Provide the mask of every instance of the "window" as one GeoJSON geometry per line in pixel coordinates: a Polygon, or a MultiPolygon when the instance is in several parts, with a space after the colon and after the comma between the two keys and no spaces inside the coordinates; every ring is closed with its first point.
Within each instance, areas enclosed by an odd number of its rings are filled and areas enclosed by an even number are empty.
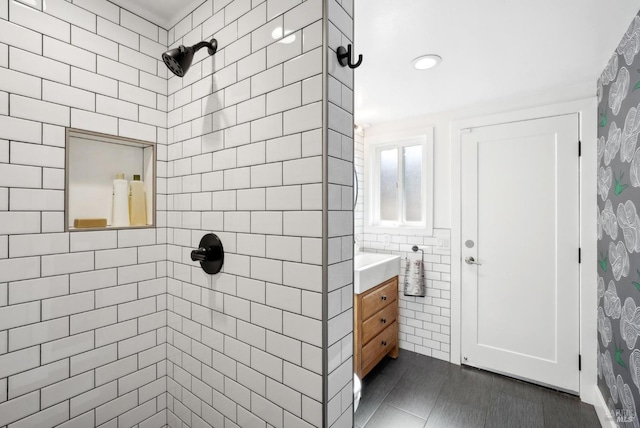
{"type": "Polygon", "coordinates": [[[433,190],[433,144],[431,131],[428,135],[406,138],[385,138],[373,137],[367,140],[366,161],[368,171],[365,188],[369,190],[367,194],[366,221],[367,229],[374,233],[395,233],[402,229],[409,233],[431,235],[433,231],[432,222],[433,190]]]}

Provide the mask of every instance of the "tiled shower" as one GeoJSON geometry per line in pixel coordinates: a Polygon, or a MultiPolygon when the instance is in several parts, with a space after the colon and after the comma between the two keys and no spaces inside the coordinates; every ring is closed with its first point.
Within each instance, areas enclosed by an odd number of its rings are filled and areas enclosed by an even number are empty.
{"type": "Polygon", "coordinates": [[[106,0],[0,0],[0,427],[289,427],[352,426],[353,124],[353,72],[336,64],[334,50],[353,39],[353,5],[351,0],[205,0],[172,28],[164,29],[106,0]],[[68,231],[66,220],[67,127],[154,143],[156,152],[156,225],[140,229],[68,231]],[[213,57],[199,51],[184,79],[171,75],[160,58],[164,50],[217,38],[219,49],[213,57]],[[189,256],[204,234],[217,233],[225,249],[223,272],[208,276],[189,256]]]}

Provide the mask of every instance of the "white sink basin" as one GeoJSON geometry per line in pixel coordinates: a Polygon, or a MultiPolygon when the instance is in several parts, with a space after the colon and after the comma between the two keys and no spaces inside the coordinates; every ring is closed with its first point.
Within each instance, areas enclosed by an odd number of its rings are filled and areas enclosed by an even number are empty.
{"type": "Polygon", "coordinates": [[[376,286],[398,275],[400,271],[400,257],[395,255],[371,253],[357,253],[354,258],[354,293],[359,294],[363,293],[376,286]]]}

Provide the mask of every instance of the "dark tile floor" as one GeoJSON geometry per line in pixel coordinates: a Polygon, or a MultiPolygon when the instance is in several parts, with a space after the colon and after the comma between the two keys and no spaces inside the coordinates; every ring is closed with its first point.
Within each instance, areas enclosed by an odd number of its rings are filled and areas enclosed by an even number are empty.
{"type": "Polygon", "coordinates": [[[386,357],[363,381],[363,393],[358,410],[355,415],[355,425],[359,428],[453,428],[457,427],[472,428],[476,427],[497,428],[534,428],[538,427],[581,428],[601,427],[593,406],[583,403],[576,397],[476,369],[457,366],[443,361],[401,350],[397,361],[386,357]]]}

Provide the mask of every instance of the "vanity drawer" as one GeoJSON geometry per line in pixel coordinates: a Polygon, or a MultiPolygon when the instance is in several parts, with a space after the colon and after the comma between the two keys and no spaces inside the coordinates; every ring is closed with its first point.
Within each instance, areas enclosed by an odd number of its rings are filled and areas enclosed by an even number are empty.
{"type": "Polygon", "coordinates": [[[365,374],[383,358],[388,353],[397,345],[398,323],[394,322],[376,336],[366,345],[362,349],[362,363],[363,371],[365,374]]]}
{"type": "Polygon", "coordinates": [[[361,343],[366,344],[374,337],[391,324],[397,319],[397,305],[393,304],[394,305],[389,305],[363,322],[361,343]]]}
{"type": "Polygon", "coordinates": [[[366,294],[362,299],[362,320],[365,321],[377,312],[388,305],[396,302],[398,291],[398,280],[397,277],[384,283],[366,294]]]}

